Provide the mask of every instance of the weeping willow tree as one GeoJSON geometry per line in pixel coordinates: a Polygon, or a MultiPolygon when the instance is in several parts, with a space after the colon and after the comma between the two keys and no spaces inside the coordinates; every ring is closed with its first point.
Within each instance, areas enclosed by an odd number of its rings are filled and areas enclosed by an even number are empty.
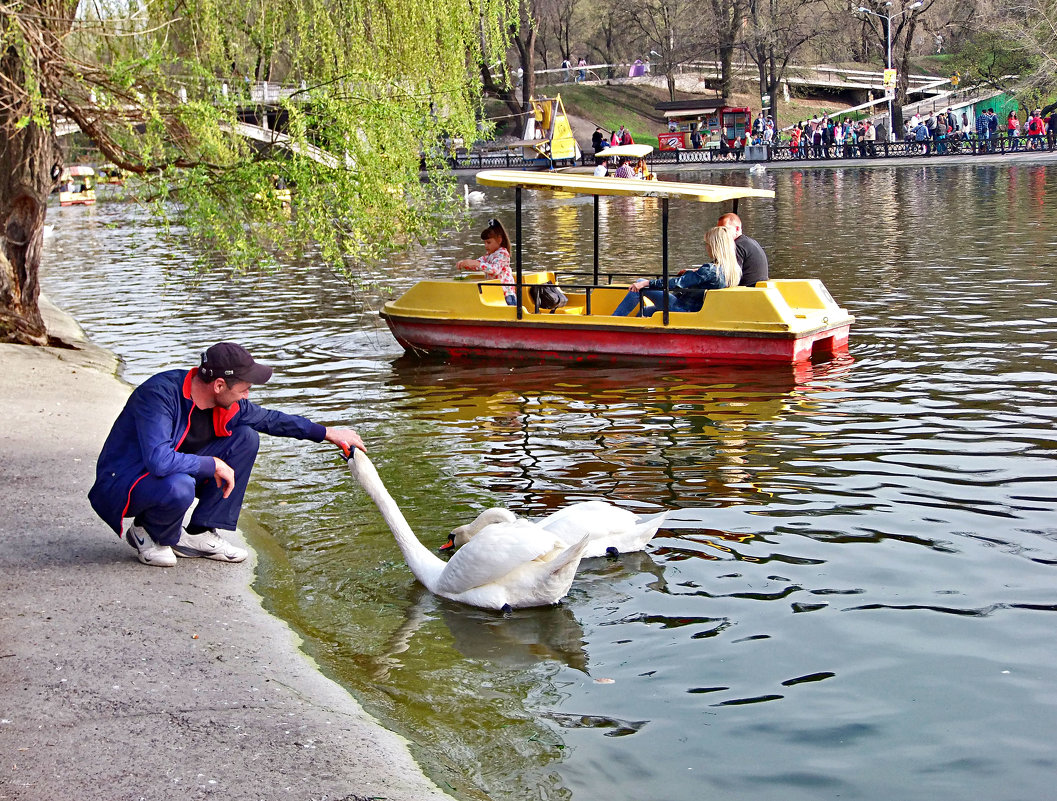
{"type": "Polygon", "coordinates": [[[480,66],[502,53],[509,21],[517,19],[517,0],[462,0],[456,3],[347,2],[321,0],[0,0],[0,326],[0,340],[40,345],[48,341],[37,305],[42,233],[47,199],[64,165],[57,135],[78,128],[106,158],[132,175],[134,191],[167,219],[185,224],[202,250],[238,267],[267,263],[281,252],[313,253],[320,262],[347,271],[355,263],[379,258],[392,248],[432,236],[455,212],[453,182],[442,169],[446,141],[476,138],[480,107],[480,66]],[[284,86],[278,97],[260,98],[254,82],[265,78],[284,86]],[[293,214],[286,211],[275,188],[284,184],[293,189],[293,214]],[[434,180],[419,180],[422,161],[434,180]]]}

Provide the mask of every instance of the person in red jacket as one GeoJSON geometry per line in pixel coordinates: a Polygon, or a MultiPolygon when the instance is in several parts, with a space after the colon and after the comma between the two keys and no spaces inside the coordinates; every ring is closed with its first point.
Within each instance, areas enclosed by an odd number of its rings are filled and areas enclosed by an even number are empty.
{"type": "Polygon", "coordinates": [[[215,529],[235,530],[259,443],[259,433],[336,444],[346,452],[353,447],[365,450],[361,437],[351,429],[329,428],[301,417],[259,407],[248,400],[251,385],[268,382],[273,369],[256,362],[244,348],[232,342],[217,343],[202,354],[200,366],[189,370],[170,370],[155,375],[134,390],[113,426],[97,461],[96,480],[88,495],[95,512],[121,537],[124,518],[133,518],[124,536],[144,565],[174,567],[178,556],[207,558],[227,562],[242,562],[249,553],[218,536],[215,529]],[[197,497],[198,501],[186,529],[181,528],[184,516],[197,497]]]}
{"type": "Polygon", "coordinates": [[[1036,109],[1029,118],[1028,125],[1028,130],[1030,149],[1043,149],[1043,144],[1042,138],[1045,127],[1041,115],[1041,110],[1036,109]]]}

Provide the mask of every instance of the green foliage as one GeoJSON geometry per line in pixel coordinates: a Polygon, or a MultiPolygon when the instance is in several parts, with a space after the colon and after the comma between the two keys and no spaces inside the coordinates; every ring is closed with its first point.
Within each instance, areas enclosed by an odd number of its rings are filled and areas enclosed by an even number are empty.
{"type": "Polygon", "coordinates": [[[1020,44],[999,28],[980,30],[965,42],[961,50],[947,61],[949,69],[960,74],[962,82],[969,85],[984,84],[1000,89],[1007,89],[1015,83],[1016,76],[1030,69],[1030,63],[1020,44]]]}
{"type": "MultiPolygon", "coordinates": [[[[25,101],[22,119],[49,119],[43,108],[75,121],[109,160],[139,176],[134,185],[143,201],[192,231],[209,263],[220,258],[239,268],[273,263],[282,252],[317,254],[320,262],[350,273],[359,261],[384,259],[390,250],[431,236],[458,217],[453,180],[441,167],[441,144],[448,136],[476,140],[481,104],[478,64],[503,52],[507,21],[517,10],[513,0],[473,0],[454,4],[393,2],[335,3],[330,0],[97,0],[64,23],[73,27],[70,37],[48,36],[55,22],[42,12],[34,21],[46,46],[22,60],[29,66],[19,80],[25,101]],[[253,83],[266,75],[285,86],[281,97],[265,104],[250,94],[253,83]],[[291,189],[292,209],[284,208],[275,187],[281,182],[291,189]],[[265,131],[258,124],[267,110],[270,123],[265,131]],[[420,179],[423,164],[431,180],[420,179]]],[[[22,45],[33,37],[11,38],[22,29],[4,24],[4,44],[22,45]]]]}

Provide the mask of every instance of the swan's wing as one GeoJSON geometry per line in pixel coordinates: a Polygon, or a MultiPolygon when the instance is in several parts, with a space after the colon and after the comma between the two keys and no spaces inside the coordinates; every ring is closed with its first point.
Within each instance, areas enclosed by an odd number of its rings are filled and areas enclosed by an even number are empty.
{"type": "Polygon", "coordinates": [[[594,538],[614,535],[634,529],[637,523],[637,517],[630,511],[603,501],[585,501],[565,507],[540,520],[539,525],[570,543],[575,542],[585,534],[589,534],[594,538]]]}
{"type": "Polygon", "coordinates": [[[488,526],[458,550],[448,562],[441,574],[436,589],[437,593],[458,594],[494,582],[519,567],[564,546],[558,538],[526,520],[518,520],[512,523],[499,523],[488,526]]]}

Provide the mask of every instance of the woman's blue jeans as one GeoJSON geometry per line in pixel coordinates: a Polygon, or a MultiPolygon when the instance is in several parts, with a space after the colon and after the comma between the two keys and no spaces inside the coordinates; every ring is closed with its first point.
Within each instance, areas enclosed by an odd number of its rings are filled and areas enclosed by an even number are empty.
{"type": "MultiPolygon", "coordinates": [[[[625,297],[613,312],[613,316],[639,316],[637,310],[639,306],[640,295],[650,300],[655,305],[645,308],[644,315],[648,317],[660,310],[663,304],[664,290],[645,289],[641,291],[629,290],[625,297]]],[[[693,311],[680,301],[680,298],[672,292],[669,296],[669,311],[693,311]]]]}

